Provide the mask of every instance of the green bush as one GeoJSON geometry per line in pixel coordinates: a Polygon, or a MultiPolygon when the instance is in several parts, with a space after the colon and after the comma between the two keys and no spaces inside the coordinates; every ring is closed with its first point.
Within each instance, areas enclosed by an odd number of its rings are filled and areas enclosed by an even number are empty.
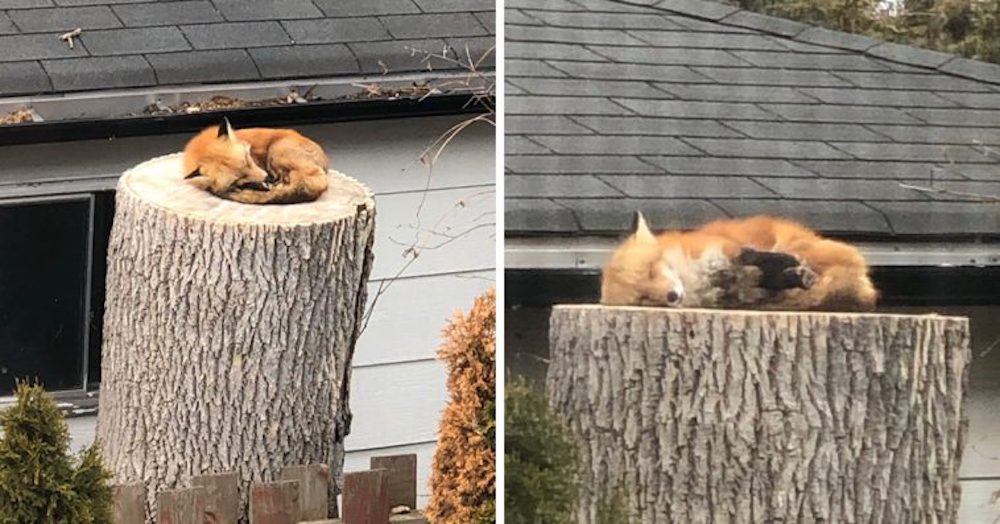
{"type": "Polygon", "coordinates": [[[0,413],[0,524],[50,523],[57,524],[102,524],[111,522],[111,499],[110,474],[102,464],[96,444],[84,450],[76,461],[69,454],[70,441],[67,424],[52,398],[41,386],[22,383],[16,389],[16,404],[0,413]]]}
{"type": "Polygon", "coordinates": [[[513,524],[552,524],[571,523],[578,497],[579,455],[576,443],[559,417],[551,411],[542,395],[536,393],[522,378],[507,381],[505,395],[505,522],[513,524]]]}
{"type": "Polygon", "coordinates": [[[598,502],[596,514],[596,521],[600,524],[631,524],[627,512],[627,506],[626,493],[624,485],[620,484],[608,492],[604,493],[598,502]]]}

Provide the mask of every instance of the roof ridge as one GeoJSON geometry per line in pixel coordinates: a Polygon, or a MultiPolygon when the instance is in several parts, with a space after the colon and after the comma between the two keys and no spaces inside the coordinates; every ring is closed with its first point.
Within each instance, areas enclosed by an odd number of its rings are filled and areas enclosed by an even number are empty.
{"type": "Polygon", "coordinates": [[[1000,85],[1000,65],[962,57],[954,54],[890,42],[872,37],[835,30],[769,15],[762,14],[710,0],[606,0],[613,3],[645,8],[732,27],[755,30],[795,42],[841,50],[847,50],[883,60],[958,77],[996,85],[1000,85]]]}

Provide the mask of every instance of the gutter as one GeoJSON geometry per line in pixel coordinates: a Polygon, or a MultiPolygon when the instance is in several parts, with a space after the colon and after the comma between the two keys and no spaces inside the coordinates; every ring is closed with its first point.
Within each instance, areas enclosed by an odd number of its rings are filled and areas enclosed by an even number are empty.
{"type": "Polygon", "coordinates": [[[191,132],[219,122],[223,114],[229,116],[236,127],[302,125],[306,124],[479,113],[483,110],[475,102],[475,86],[424,96],[388,96],[373,98],[349,98],[365,90],[364,86],[377,85],[388,92],[423,82],[432,87],[447,82],[452,86],[470,79],[468,72],[439,72],[430,77],[427,73],[263,82],[138,89],[0,99],[0,115],[27,107],[40,117],[38,121],[0,126],[0,145],[24,144],[92,139],[103,139],[191,132]],[[291,93],[310,93],[314,100],[308,102],[159,115],[144,113],[150,105],[174,106],[182,102],[206,100],[219,95],[249,101],[287,97],[291,93]]]}
{"type": "MultiPolygon", "coordinates": [[[[509,238],[505,239],[505,270],[567,270],[591,272],[598,272],[620,241],[614,238],[589,237],[579,238],[509,238]]],[[[871,266],[894,267],[969,267],[975,268],[1000,267],[1000,243],[967,243],[947,242],[925,243],[895,241],[891,242],[872,242],[854,243],[863,253],[871,266]]]]}

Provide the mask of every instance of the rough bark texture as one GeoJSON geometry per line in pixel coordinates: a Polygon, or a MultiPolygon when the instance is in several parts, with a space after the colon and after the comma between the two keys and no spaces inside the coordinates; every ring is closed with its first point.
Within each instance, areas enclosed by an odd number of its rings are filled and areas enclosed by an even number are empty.
{"type": "MultiPolygon", "coordinates": [[[[109,251],[98,435],[105,459],[118,483],[144,481],[151,516],[158,491],[187,486],[191,476],[232,471],[238,472],[242,517],[246,518],[249,483],[278,480],[282,466],[316,463],[329,464],[336,480],[343,465],[343,441],[351,422],[348,400],[351,359],[366,301],[366,284],[372,262],[374,204],[369,190],[352,179],[332,172],[330,189],[316,202],[294,205],[253,206],[223,200],[183,183],[179,154],[147,161],[125,174],[119,183],[109,251]]],[[[331,482],[330,496],[335,508],[336,482],[331,482]]]]}
{"type": "Polygon", "coordinates": [[[621,487],[633,522],[956,522],[960,494],[958,473],[967,424],[964,402],[970,353],[967,318],[870,314],[839,314],[558,306],[552,312],[550,337],[551,359],[547,385],[552,405],[566,417],[580,441],[583,460],[579,522],[593,523],[599,504],[621,487]]]}

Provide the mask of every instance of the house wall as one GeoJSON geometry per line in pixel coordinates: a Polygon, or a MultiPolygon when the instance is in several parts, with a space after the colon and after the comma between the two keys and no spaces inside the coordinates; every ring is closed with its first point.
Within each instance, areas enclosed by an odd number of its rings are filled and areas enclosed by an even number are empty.
{"type": "MultiPolygon", "coordinates": [[[[495,259],[494,128],[481,123],[468,128],[448,145],[431,172],[419,161],[420,155],[435,138],[465,117],[438,117],[304,126],[298,129],[322,143],[330,154],[333,167],[368,184],[376,193],[375,263],[369,287],[370,300],[388,282],[356,350],[350,400],[354,419],[347,441],[346,471],[368,468],[368,458],[374,454],[418,453],[418,492],[422,502],[426,500],[429,469],[435,445],[438,419],[446,400],[445,367],[434,358],[442,329],[455,310],[468,310],[476,296],[494,284],[495,259]],[[404,252],[415,243],[421,247],[419,257],[409,267],[404,252]]],[[[148,158],[181,150],[189,134],[112,140],[0,147],[0,197],[71,190],[80,184],[53,182],[70,178],[87,177],[86,188],[95,189],[112,188],[118,173],[148,158]],[[40,188],[23,185],[28,180],[54,181],[40,188]]],[[[75,447],[93,440],[93,417],[71,420],[75,447]]]]}

